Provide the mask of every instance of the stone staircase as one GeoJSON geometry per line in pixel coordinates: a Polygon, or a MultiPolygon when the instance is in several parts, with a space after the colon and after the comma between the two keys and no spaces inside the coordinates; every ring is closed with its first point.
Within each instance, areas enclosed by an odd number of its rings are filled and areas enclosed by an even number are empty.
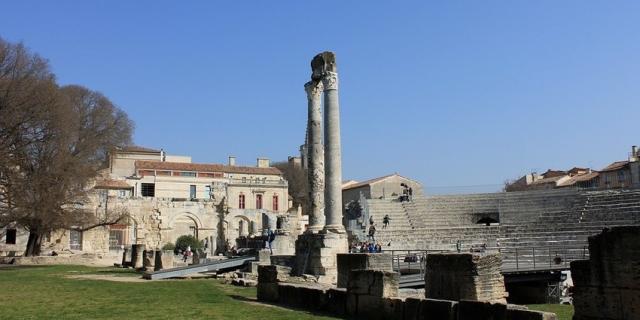
{"type": "MultiPolygon", "coordinates": [[[[570,252],[577,255],[581,254],[589,236],[599,233],[603,228],[626,225],[640,225],[640,190],[583,191],[572,189],[555,189],[536,191],[463,195],[415,197],[413,201],[402,203],[390,200],[367,200],[367,205],[377,225],[376,240],[381,243],[386,250],[456,250],[456,243],[460,242],[464,251],[474,246],[485,245],[490,248],[507,252],[518,250],[522,252],[535,247],[556,252],[570,252]],[[499,217],[500,223],[488,226],[475,223],[484,216],[499,217]],[[392,219],[388,229],[382,229],[382,217],[387,213],[392,219]]],[[[509,254],[505,254],[506,260],[510,259],[509,254]]]]}

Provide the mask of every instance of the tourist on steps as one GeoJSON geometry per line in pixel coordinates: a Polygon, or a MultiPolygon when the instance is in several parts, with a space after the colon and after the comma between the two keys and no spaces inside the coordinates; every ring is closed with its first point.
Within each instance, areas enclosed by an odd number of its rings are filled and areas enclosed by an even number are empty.
{"type": "Polygon", "coordinates": [[[383,218],[383,229],[387,229],[386,228],[388,225],[391,219],[390,218],[388,214],[386,214],[383,218]]]}
{"type": "Polygon", "coordinates": [[[369,237],[373,243],[374,241],[375,243],[375,233],[376,229],[375,224],[372,224],[369,229],[369,237]]]}

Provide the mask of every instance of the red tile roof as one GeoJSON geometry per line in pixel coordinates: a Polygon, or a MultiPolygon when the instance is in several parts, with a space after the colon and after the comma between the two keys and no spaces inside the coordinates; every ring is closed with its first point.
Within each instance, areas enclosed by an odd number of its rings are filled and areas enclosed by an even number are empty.
{"type": "Polygon", "coordinates": [[[575,184],[579,182],[583,182],[591,180],[599,176],[599,172],[593,171],[589,173],[578,175],[573,176],[569,179],[559,184],[560,187],[570,186],[575,184]]]}
{"type": "Polygon", "coordinates": [[[102,180],[97,180],[94,189],[132,189],[133,187],[128,184],[124,181],[120,180],[106,179],[100,179],[102,180]]]}
{"type": "Polygon", "coordinates": [[[240,166],[231,166],[219,164],[205,164],[191,163],[169,162],[155,161],[139,160],[135,162],[136,169],[141,170],[161,170],[184,171],[207,172],[220,172],[227,173],[250,174],[279,175],[283,173],[278,169],[274,167],[268,167],[264,168],[240,166]]]}
{"type": "Polygon", "coordinates": [[[603,172],[609,171],[613,171],[624,168],[626,166],[629,164],[629,161],[618,161],[609,165],[600,171],[603,172]]]}

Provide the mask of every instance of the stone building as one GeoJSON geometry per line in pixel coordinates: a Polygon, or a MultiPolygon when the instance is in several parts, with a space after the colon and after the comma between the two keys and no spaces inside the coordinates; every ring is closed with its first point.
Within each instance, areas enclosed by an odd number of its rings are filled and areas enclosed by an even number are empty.
{"type": "MultiPolygon", "coordinates": [[[[115,253],[123,247],[133,244],[143,244],[150,248],[159,248],[168,243],[174,243],[179,236],[192,235],[204,242],[209,253],[219,252],[227,241],[229,246],[234,246],[237,238],[262,234],[267,228],[276,229],[277,216],[286,215],[290,207],[288,199],[288,183],[277,168],[271,167],[268,159],[258,158],[256,166],[237,166],[234,157],[230,157],[228,165],[192,163],[189,156],[168,155],[164,151],[138,147],[127,147],[111,152],[108,166],[95,181],[87,206],[97,214],[119,210],[127,213],[127,218],[120,223],[83,232],[75,231],[62,231],[49,236],[43,248],[45,253],[50,250],[63,251],[68,250],[102,254],[115,253]]],[[[0,252],[13,252],[20,255],[24,250],[27,234],[14,227],[0,233],[0,252]]]]}
{"type": "Polygon", "coordinates": [[[566,171],[560,170],[550,170],[541,174],[534,173],[528,174],[510,183],[505,186],[505,191],[510,192],[516,191],[539,190],[543,190],[559,188],[577,188],[600,189],[615,189],[635,187],[640,187],[640,153],[635,145],[632,149],[627,160],[614,162],[599,171],[592,170],[588,168],[574,168],[566,171]]]}
{"type": "Polygon", "coordinates": [[[361,193],[365,199],[397,199],[403,194],[404,188],[402,184],[406,185],[411,188],[414,195],[422,195],[422,187],[420,183],[414,180],[402,176],[396,173],[360,182],[354,182],[351,180],[344,183],[342,189],[343,205],[347,205],[350,201],[359,201],[361,193]]]}

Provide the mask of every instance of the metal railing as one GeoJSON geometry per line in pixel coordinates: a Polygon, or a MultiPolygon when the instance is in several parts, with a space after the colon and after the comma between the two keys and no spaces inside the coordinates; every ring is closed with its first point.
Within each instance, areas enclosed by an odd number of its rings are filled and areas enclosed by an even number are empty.
{"type": "MultiPolygon", "coordinates": [[[[514,247],[510,248],[490,247],[474,247],[460,252],[464,253],[469,252],[479,254],[485,254],[500,253],[502,260],[502,265],[501,269],[503,273],[549,270],[562,270],[569,269],[571,262],[577,260],[585,260],[589,258],[588,246],[561,246],[514,247]]],[[[419,274],[423,277],[426,267],[427,255],[435,253],[458,252],[454,250],[385,250],[382,252],[391,253],[392,259],[393,270],[402,274],[419,274]]]]}
{"type": "Polygon", "coordinates": [[[502,257],[502,272],[534,271],[539,270],[556,270],[569,269],[571,261],[580,260],[584,260],[589,258],[588,246],[538,246],[536,247],[493,248],[487,248],[487,253],[500,253],[502,257]]]}
{"type": "Polygon", "coordinates": [[[424,277],[426,266],[426,259],[428,254],[447,252],[444,250],[383,250],[382,253],[391,253],[393,270],[401,274],[419,274],[424,277]]]}

